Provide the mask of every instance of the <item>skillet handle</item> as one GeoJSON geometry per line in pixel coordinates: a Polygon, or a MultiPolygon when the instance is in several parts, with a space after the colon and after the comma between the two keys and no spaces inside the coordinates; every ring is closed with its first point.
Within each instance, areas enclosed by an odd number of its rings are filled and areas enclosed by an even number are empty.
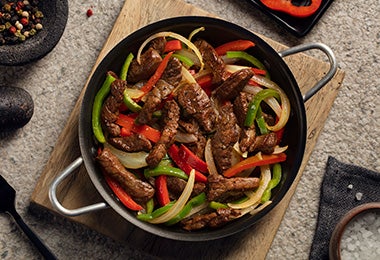
{"type": "Polygon", "coordinates": [[[56,193],[57,188],[59,184],[83,163],[83,158],[79,157],[61,172],[53,181],[49,189],[49,198],[54,208],[60,213],[66,216],[76,216],[88,213],[99,210],[108,208],[110,206],[104,202],[99,203],[83,207],[76,209],[68,209],[64,207],[58,200],[56,193]]]}
{"type": "Polygon", "coordinates": [[[330,65],[330,69],[322,79],[316,83],[314,87],[313,87],[309,90],[307,92],[303,97],[304,102],[305,102],[315,94],[325,85],[332,79],[336,72],[338,67],[335,56],[332,50],[326,45],[322,43],[305,43],[307,44],[302,44],[285,50],[278,53],[282,58],[287,56],[290,55],[308,50],[314,49],[318,49],[326,54],[329,60],[330,65]]]}

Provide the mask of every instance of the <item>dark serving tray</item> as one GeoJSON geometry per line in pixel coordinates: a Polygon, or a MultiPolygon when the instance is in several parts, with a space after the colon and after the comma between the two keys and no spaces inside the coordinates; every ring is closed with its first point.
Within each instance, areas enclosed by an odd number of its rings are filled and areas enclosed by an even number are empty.
{"type": "Polygon", "coordinates": [[[333,1],[334,0],[323,0],[319,9],[313,15],[306,18],[299,18],[293,17],[287,14],[276,11],[273,11],[262,4],[260,0],[246,0],[250,3],[259,9],[264,13],[286,28],[290,32],[299,37],[305,36],[313,27],[316,24],[323,14],[328,8],[333,1]]]}

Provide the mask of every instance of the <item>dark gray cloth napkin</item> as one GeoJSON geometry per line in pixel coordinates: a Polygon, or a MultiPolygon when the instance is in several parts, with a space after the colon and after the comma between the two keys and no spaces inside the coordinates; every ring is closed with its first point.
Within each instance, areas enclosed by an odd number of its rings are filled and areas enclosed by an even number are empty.
{"type": "Polygon", "coordinates": [[[310,260],[328,260],[329,240],[336,225],[343,215],[356,206],[366,203],[380,201],[380,174],[376,172],[357,166],[343,163],[330,156],[327,162],[326,170],[322,184],[317,225],[309,257],[310,260]]]}

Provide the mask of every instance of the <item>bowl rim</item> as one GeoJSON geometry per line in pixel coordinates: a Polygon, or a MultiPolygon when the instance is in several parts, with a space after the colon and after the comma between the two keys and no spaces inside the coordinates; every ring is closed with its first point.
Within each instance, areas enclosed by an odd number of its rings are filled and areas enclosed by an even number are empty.
{"type": "Polygon", "coordinates": [[[34,36],[22,43],[0,46],[0,65],[7,66],[20,66],[40,59],[53,50],[61,38],[65,29],[67,23],[69,10],[68,7],[68,0],[54,0],[49,1],[39,1],[39,8],[44,12],[44,23],[43,21],[44,28],[34,36]]]}

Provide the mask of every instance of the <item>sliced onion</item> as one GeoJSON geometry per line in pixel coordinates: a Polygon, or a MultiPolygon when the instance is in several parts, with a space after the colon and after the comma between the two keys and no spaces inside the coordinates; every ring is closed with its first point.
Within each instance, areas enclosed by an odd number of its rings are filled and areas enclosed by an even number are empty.
{"type": "Polygon", "coordinates": [[[188,218],[202,211],[208,207],[209,203],[210,202],[205,201],[207,202],[202,203],[202,204],[191,209],[189,213],[187,214],[185,218],[188,218]]]}
{"type": "Polygon", "coordinates": [[[250,198],[246,201],[238,204],[228,203],[228,206],[235,209],[242,209],[250,207],[256,204],[256,203],[260,203],[261,198],[271,179],[271,173],[269,165],[263,165],[265,166],[260,166],[261,172],[260,182],[259,186],[256,190],[255,192],[247,192],[246,195],[250,198]]]}
{"type": "Polygon", "coordinates": [[[185,133],[181,131],[177,131],[175,138],[175,141],[182,143],[192,143],[197,141],[198,139],[196,135],[188,133],[185,133]]]}
{"type": "MultiPolygon", "coordinates": [[[[281,115],[282,109],[279,103],[276,98],[272,97],[270,97],[263,100],[271,107],[278,117],[282,116],[281,115]]],[[[249,93],[255,95],[262,89],[261,87],[257,86],[246,85],[243,89],[244,92],[249,93]]]]}
{"type": "Polygon", "coordinates": [[[274,147],[274,150],[272,154],[279,154],[285,152],[287,150],[288,146],[281,147],[277,145],[274,147]]]}
{"type": "Polygon", "coordinates": [[[138,89],[132,88],[126,88],[125,91],[128,95],[130,97],[133,99],[137,99],[144,95],[144,92],[138,89]]]}
{"type": "Polygon", "coordinates": [[[246,151],[247,152],[242,152],[240,148],[239,142],[236,142],[233,147],[234,150],[239,154],[240,154],[241,157],[246,158],[248,157],[248,152],[246,151]]]}
{"type": "Polygon", "coordinates": [[[280,95],[282,111],[278,121],[275,125],[272,126],[266,125],[267,128],[272,131],[277,131],[284,127],[286,124],[289,118],[290,114],[290,103],[288,98],[283,90],[275,83],[269,79],[265,77],[258,75],[253,75],[251,79],[260,85],[278,91],[280,95]]]}
{"type": "Polygon", "coordinates": [[[208,139],[206,143],[205,149],[204,154],[205,152],[205,159],[210,175],[214,174],[217,175],[218,173],[213,156],[212,151],[211,139],[208,139]]]}
{"type": "Polygon", "coordinates": [[[156,218],[149,221],[151,223],[156,224],[163,223],[168,221],[177,215],[183,208],[187,202],[191,195],[194,186],[195,176],[195,171],[193,168],[190,173],[189,178],[185,187],[180,197],[179,198],[167,212],[160,216],[156,218]]]}
{"type": "Polygon", "coordinates": [[[190,41],[181,35],[173,32],[160,32],[155,34],[154,34],[147,38],[142,44],[139,49],[137,53],[136,59],[139,64],[141,64],[141,60],[140,58],[142,51],[147,44],[151,41],[156,38],[163,37],[170,37],[179,40],[188,46],[196,55],[199,60],[200,64],[200,70],[202,70],[204,66],[203,59],[201,54],[197,47],[190,41]]]}
{"type": "Polygon", "coordinates": [[[242,216],[248,213],[251,213],[249,214],[254,215],[261,211],[266,207],[272,203],[272,202],[273,201],[269,200],[264,203],[260,205],[259,203],[256,204],[250,207],[246,208],[241,211],[242,216]]]}
{"type": "Polygon", "coordinates": [[[183,79],[181,80],[184,80],[188,82],[189,83],[196,83],[196,81],[189,71],[188,71],[183,65],[181,70],[183,79]]]}
{"type": "Polygon", "coordinates": [[[120,150],[116,148],[110,144],[106,142],[103,146],[109,148],[114,155],[118,158],[124,167],[131,169],[136,169],[144,167],[148,166],[147,165],[146,160],[145,160],[149,153],[145,152],[138,152],[128,153],[120,150]]]}
{"type": "Polygon", "coordinates": [[[201,31],[204,31],[205,29],[205,27],[200,27],[196,29],[191,32],[188,38],[189,41],[191,41],[195,34],[196,34],[201,31]]]}

